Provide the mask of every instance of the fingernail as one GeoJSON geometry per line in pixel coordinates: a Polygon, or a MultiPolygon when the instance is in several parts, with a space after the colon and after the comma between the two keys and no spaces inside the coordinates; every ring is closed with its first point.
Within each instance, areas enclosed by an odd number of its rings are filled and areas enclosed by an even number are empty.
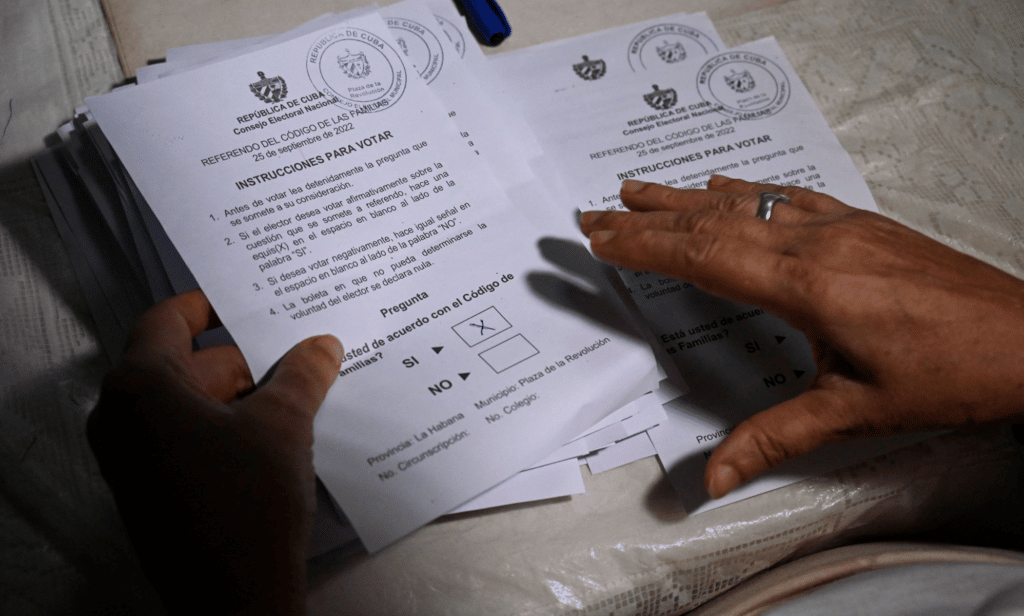
{"type": "Polygon", "coordinates": [[[638,180],[628,179],[623,181],[620,191],[620,193],[632,193],[639,192],[649,183],[638,180]]]}
{"type": "Polygon", "coordinates": [[[610,241],[615,237],[616,231],[606,230],[601,231],[596,231],[590,234],[589,238],[592,245],[601,244],[610,241]]]}
{"type": "Polygon", "coordinates": [[[335,336],[327,334],[320,337],[319,342],[320,346],[334,358],[336,362],[341,362],[344,357],[344,348],[340,341],[335,336]]]}
{"type": "Polygon", "coordinates": [[[715,184],[723,183],[732,179],[723,175],[718,174],[714,174],[709,178],[708,185],[715,184]]]}
{"type": "Polygon", "coordinates": [[[723,497],[737,487],[740,482],[740,476],[733,467],[725,465],[718,468],[712,475],[706,487],[709,494],[712,498],[717,499],[723,497]]]}

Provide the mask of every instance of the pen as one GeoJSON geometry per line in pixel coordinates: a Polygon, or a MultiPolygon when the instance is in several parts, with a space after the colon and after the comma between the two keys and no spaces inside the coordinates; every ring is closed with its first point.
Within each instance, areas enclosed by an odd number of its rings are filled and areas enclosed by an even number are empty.
{"type": "Polygon", "coordinates": [[[511,34],[511,28],[502,10],[495,0],[454,0],[459,8],[461,13],[466,16],[469,24],[480,42],[489,46],[496,46],[511,34]]]}

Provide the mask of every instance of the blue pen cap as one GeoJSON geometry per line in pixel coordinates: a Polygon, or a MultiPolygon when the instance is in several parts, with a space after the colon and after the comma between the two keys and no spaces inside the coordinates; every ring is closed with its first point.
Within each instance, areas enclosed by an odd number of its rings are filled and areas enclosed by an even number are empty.
{"type": "Polygon", "coordinates": [[[495,46],[499,44],[506,38],[511,35],[511,28],[500,6],[493,0],[458,0],[461,9],[471,27],[481,43],[490,46],[495,46]]]}

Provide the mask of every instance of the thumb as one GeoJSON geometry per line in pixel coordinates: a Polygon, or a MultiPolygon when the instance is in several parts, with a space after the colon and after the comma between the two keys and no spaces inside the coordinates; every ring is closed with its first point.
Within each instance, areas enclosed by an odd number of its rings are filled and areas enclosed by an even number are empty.
{"type": "Polygon", "coordinates": [[[705,472],[705,486],[711,498],[720,498],[747,481],[787,460],[803,455],[828,442],[849,438],[850,427],[847,422],[849,402],[832,391],[819,389],[809,391],[752,416],[737,426],[716,448],[709,459],[705,472]]]}
{"type": "Polygon", "coordinates": [[[305,339],[287,352],[274,368],[270,378],[244,401],[258,407],[267,406],[298,415],[312,420],[337,377],[344,352],[340,341],[330,334],[305,339]]]}

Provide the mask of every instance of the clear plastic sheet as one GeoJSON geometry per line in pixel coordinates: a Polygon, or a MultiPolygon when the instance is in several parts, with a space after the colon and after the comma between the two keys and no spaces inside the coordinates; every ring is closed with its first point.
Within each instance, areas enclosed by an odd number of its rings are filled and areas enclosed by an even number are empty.
{"type": "Polygon", "coordinates": [[[588,494],[561,501],[444,518],[373,556],[324,557],[314,563],[313,613],[436,615],[525,614],[673,615],[697,606],[776,563],[869,536],[894,535],[933,526],[1021,480],[1021,456],[1017,444],[1001,430],[971,435],[948,435],[887,454],[838,472],[806,481],[690,518],[680,507],[657,462],[652,458],[586,479],[588,494]]]}

